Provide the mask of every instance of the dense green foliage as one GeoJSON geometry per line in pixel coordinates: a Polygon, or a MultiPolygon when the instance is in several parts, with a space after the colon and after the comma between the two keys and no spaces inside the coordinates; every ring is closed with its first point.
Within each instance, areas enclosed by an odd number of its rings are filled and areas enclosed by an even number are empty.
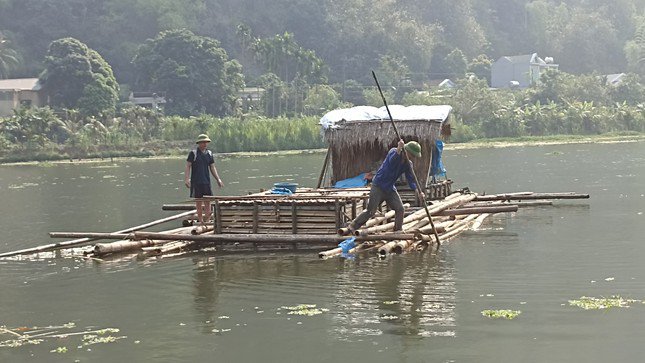
{"type": "MultiPolygon", "coordinates": [[[[236,117],[217,118],[206,114],[193,117],[165,116],[156,111],[137,107],[127,107],[118,111],[116,117],[100,117],[86,116],[79,111],[68,110],[63,114],[54,112],[48,108],[19,110],[11,117],[0,120],[0,159],[5,160],[69,157],[82,157],[132,154],[136,155],[165,154],[192,147],[194,138],[201,133],[207,133],[213,141],[212,149],[218,152],[261,151],[320,148],[324,146],[320,133],[317,116],[292,118],[236,117]]],[[[405,104],[449,104],[453,106],[452,124],[453,128],[452,142],[461,142],[484,138],[519,137],[558,135],[596,135],[608,133],[645,133],[645,90],[637,75],[628,76],[619,86],[608,85],[603,76],[593,75],[575,76],[556,71],[544,74],[540,86],[526,90],[491,90],[484,80],[475,77],[459,80],[457,88],[447,90],[413,91],[402,95],[399,101],[394,90],[387,90],[387,97],[405,104]]],[[[331,108],[338,103],[338,93],[328,86],[321,86],[306,97],[311,107],[331,108]]],[[[379,107],[381,100],[377,92],[372,89],[364,93],[365,101],[379,107]]]]}
{"type": "Polygon", "coordinates": [[[171,114],[186,115],[202,113],[217,115],[231,114],[234,108],[238,92],[243,86],[244,82],[240,64],[236,60],[229,61],[225,50],[221,48],[218,41],[211,38],[198,36],[187,30],[164,31],[140,47],[133,61],[137,74],[135,85],[139,90],[162,92],[167,98],[166,111],[171,114]]]}
{"type": "MultiPolygon", "coordinates": [[[[137,75],[131,62],[140,44],[166,30],[185,28],[197,34],[219,40],[223,48],[243,65],[249,81],[267,72],[275,73],[288,83],[296,73],[297,58],[321,59],[328,68],[329,81],[333,83],[354,79],[370,85],[369,69],[377,69],[383,56],[393,56],[403,60],[413,79],[452,77],[454,71],[444,58],[458,48],[469,61],[483,53],[493,60],[505,55],[536,53],[554,58],[564,71],[576,74],[589,72],[618,73],[628,69],[642,71],[644,2],[640,0],[403,0],[389,1],[365,0],[279,0],[271,1],[249,0],[1,0],[0,5],[0,29],[25,61],[12,72],[12,76],[30,76],[40,71],[48,44],[55,39],[72,36],[84,42],[104,56],[113,67],[120,83],[133,84],[137,75]],[[279,53],[267,53],[267,46],[297,44],[298,48],[284,47],[284,54],[290,61],[281,63],[282,70],[272,61],[283,59],[279,53]],[[245,31],[240,32],[239,25],[244,23],[245,31]],[[249,42],[249,34],[257,41],[249,42]]],[[[321,64],[311,66],[310,70],[321,70],[321,64]]]]}
{"type": "Polygon", "coordinates": [[[453,106],[453,142],[480,138],[538,136],[560,134],[597,134],[609,132],[645,132],[644,90],[645,64],[645,3],[641,0],[397,0],[393,1],[359,0],[279,0],[269,1],[251,0],[0,0],[0,77],[40,77],[53,109],[17,110],[13,116],[0,121],[0,152],[3,156],[39,152],[76,156],[146,151],[162,152],[167,145],[184,144],[202,132],[209,132],[217,151],[260,151],[322,147],[316,120],[324,111],[353,104],[383,105],[369,72],[374,68],[390,104],[449,104],[453,106]],[[540,84],[526,90],[489,90],[491,63],[503,55],[534,53],[553,58],[562,71],[543,73],[540,84]],[[135,107],[117,106],[119,88],[124,102],[131,90],[165,95],[165,114],[135,107]],[[609,85],[602,74],[630,72],[619,84],[609,85]],[[458,87],[441,89],[429,85],[450,77],[458,87]],[[237,97],[243,86],[265,89],[237,97]]]}
{"type": "Polygon", "coordinates": [[[3,34],[0,31],[0,79],[6,78],[10,70],[18,65],[17,52],[12,48],[9,40],[5,38],[3,34]]]}
{"type": "Polygon", "coordinates": [[[98,115],[102,113],[111,113],[115,111],[119,88],[110,66],[97,52],[89,48],[83,43],[73,38],[64,38],[52,42],[45,58],[45,69],[39,78],[44,90],[48,95],[53,106],[67,108],[77,108],[87,115],[98,115]]]}
{"type": "Polygon", "coordinates": [[[118,116],[102,118],[86,117],[77,111],[68,111],[63,115],[55,113],[49,108],[19,110],[11,117],[0,119],[0,160],[15,161],[105,156],[168,154],[194,146],[194,138],[201,133],[208,133],[212,141],[211,148],[218,152],[263,151],[320,148],[324,146],[316,117],[293,119],[252,119],[244,120],[229,118],[222,119],[207,115],[186,118],[178,116],[164,116],[157,112],[139,107],[129,107],[120,111],[118,116]]]}

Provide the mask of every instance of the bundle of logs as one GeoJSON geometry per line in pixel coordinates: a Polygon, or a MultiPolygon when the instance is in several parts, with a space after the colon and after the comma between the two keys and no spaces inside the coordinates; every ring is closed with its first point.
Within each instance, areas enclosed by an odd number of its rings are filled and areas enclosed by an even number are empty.
{"type": "Polygon", "coordinates": [[[0,257],[35,254],[43,252],[87,246],[81,250],[86,257],[95,258],[127,253],[142,257],[166,255],[207,247],[214,247],[219,251],[294,249],[324,249],[318,256],[323,258],[374,251],[383,256],[394,253],[423,250],[445,243],[466,230],[479,228],[486,218],[495,213],[515,212],[521,207],[552,204],[551,199],[580,199],[589,198],[589,194],[563,193],[537,193],[529,192],[489,195],[478,195],[466,189],[452,194],[441,200],[434,201],[427,207],[434,223],[430,223],[425,208],[412,209],[405,203],[406,213],[401,231],[394,231],[394,211],[386,211],[377,214],[350,237],[348,228],[340,228],[336,235],[288,234],[213,234],[213,225],[199,226],[186,226],[161,232],[145,232],[141,230],[163,223],[187,218],[193,221],[196,211],[192,210],[138,226],[110,233],[51,232],[50,236],[54,238],[75,238],[74,240],[4,253],[0,253],[0,257]],[[352,237],[353,245],[349,248],[341,243],[352,237]],[[92,246],[86,247],[97,240],[117,240],[112,242],[97,243],[92,246]]]}

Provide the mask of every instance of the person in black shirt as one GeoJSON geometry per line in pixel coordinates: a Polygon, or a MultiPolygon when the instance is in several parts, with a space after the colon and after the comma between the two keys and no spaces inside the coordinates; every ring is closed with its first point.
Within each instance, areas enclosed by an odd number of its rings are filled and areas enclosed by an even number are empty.
{"type": "Polygon", "coordinates": [[[211,214],[210,201],[202,199],[205,196],[211,196],[212,194],[210,179],[210,174],[212,174],[221,189],[224,185],[219,176],[214,164],[214,158],[212,152],[206,148],[211,139],[205,134],[200,134],[197,139],[196,143],[198,147],[190,152],[187,158],[187,162],[185,172],[185,186],[190,189],[190,197],[195,198],[198,221],[201,225],[205,225],[205,223],[210,221],[211,214]]]}

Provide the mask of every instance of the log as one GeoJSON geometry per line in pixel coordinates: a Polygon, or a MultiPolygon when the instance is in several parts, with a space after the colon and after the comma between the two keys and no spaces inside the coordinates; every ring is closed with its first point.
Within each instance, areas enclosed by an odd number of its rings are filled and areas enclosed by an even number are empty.
{"type": "Polygon", "coordinates": [[[49,234],[51,238],[76,238],[97,240],[104,239],[108,240],[111,239],[115,240],[122,239],[131,239],[134,235],[131,233],[112,233],[90,232],[50,232],[49,234]]]}
{"type": "Polygon", "coordinates": [[[103,256],[107,254],[116,253],[121,253],[139,250],[143,248],[157,245],[159,243],[152,240],[143,240],[139,241],[120,241],[108,243],[97,243],[91,253],[95,256],[103,256]]]}
{"type": "Polygon", "coordinates": [[[507,194],[485,195],[480,195],[475,198],[476,201],[483,201],[506,200],[529,200],[552,199],[587,199],[590,197],[589,194],[580,194],[572,192],[568,192],[564,193],[541,193],[521,194],[515,193],[507,194]]]}
{"type": "MultiPolygon", "coordinates": [[[[73,240],[30,248],[2,253],[0,254],[0,258],[26,254],[50,251],[59,249],[79,246],[95,240],[97,240],[92,238],[82,238],[73,240]]],[[[143,229],[160,224],[189,216],[197,212],[194,208],[193,210],[182,213],[164,218],[141,225],[132,227],[115,232],[113,233],[127,233],[143,229]]]]}
{"type": "MultiPolygon", "coordinates": [[[[476,195],[474,194],[467,194],[460,197],[454,198],[447,202],[438,202],[428,207],[431,216],[450,208],[467,203],[475,199],[476,195]]],[[[363,236],[377,233],[394,229],[394,222],[390,222],[390,223],[355,231],[355,235],[359,236],[363,236]]],[[[411,222],[417,221],[423,218],[427,218],[427,216],[424,209],[421,209],[404,218],[403,222],[404,226],[411,222]]]]}
{"type": "Polygon", "coordinates": [[[407,250],[409,246],[414,242],[409,240],[404,240],[402,241],[398,241],[393,248],[391,252],[396,254],[400,254],[407,250]]]}
{"type": "Polygon", "coordinates": [[[484,206],[476,207],[458,208],[445,210],[437,214],[443,216],[462,215],[477,214],[488,213],[490,214],[508,212],[515,212],[519,209],[517,205],[498,205],[494,206],[484,206]]]}
{"type": "Polygon", "coordinates": [[[487,218],[492,214],[485,213],[483,214],[480,215],[480,216],[476,218],[472,226],[473,231],[474,230],[478,230],[481,226],[485,220],[487,218]]]}
{"type": "Polygon", "coordinates": [[[318,258],[329,258],[338,255],[342,253],[342,248],[339,247],[325,251],[319,252],[318,256],[320,257],[318,258]]]}
{"type": "Polygon", "coordinates": [[[197,235],[213,231],[214,230],[214,226],[212,225],[208,225],[204,226],[198,226],[191,229],[191,234],[193,235],[197,235]]]}
{"type": "Polygon", "coordinates": [[[162,210],[167,211],[174,211],[187,210],[191,210],[195,209],[195,204],[165,204],[163,205],[162,206],[162,210]]]}
{"type": "Polygon", "coordinates": [[[390,254],[397,244],[397,241],[391,241],[386,243],[378,249],[378,253],[381,257],[385,257],[386,255],[390,254]]]}

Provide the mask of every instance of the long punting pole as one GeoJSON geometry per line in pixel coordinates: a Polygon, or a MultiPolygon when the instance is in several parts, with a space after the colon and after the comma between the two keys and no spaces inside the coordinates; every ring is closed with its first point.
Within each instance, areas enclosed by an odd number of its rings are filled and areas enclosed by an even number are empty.
{"type": "MultiPolygon", "coordinates": [[[[49,251],[76,246],[102,238],[90,237],[85,237],[77,239],[51,244],[25,249],[15,251],[7,252],[0,254],[0,258],[26,254],[29,254],[49,251]]],[[[196,211],[194,208],[193,210],[161,219],[137,226],[121,230],[108,235],[126,234],[127,233],[136,231],[167,222],[193,215],[196,211]]]]}
{"type": "MultiPolygon", "coordinates": [[[[398,130],[391,114],[386,100],[382,91],[376,75],[374,71],[372,71],[372,74],[386,109],[392,125],[397,137],[397,141],[402,140],[398,130]]],[[[428,218],[438,245],[441,244],[438,233],[434,227],[434,223],[431,215],[428,209],[427,203],[423,191],[421,191],[420,195],[428,218]]],[[[418,189],[420,186],[416,174],[412,165],[410,168],[416,184],[418,189]]],[[[403,149],[403,154],[408,163],[409,161],[407,154],[403,149]]]]}

